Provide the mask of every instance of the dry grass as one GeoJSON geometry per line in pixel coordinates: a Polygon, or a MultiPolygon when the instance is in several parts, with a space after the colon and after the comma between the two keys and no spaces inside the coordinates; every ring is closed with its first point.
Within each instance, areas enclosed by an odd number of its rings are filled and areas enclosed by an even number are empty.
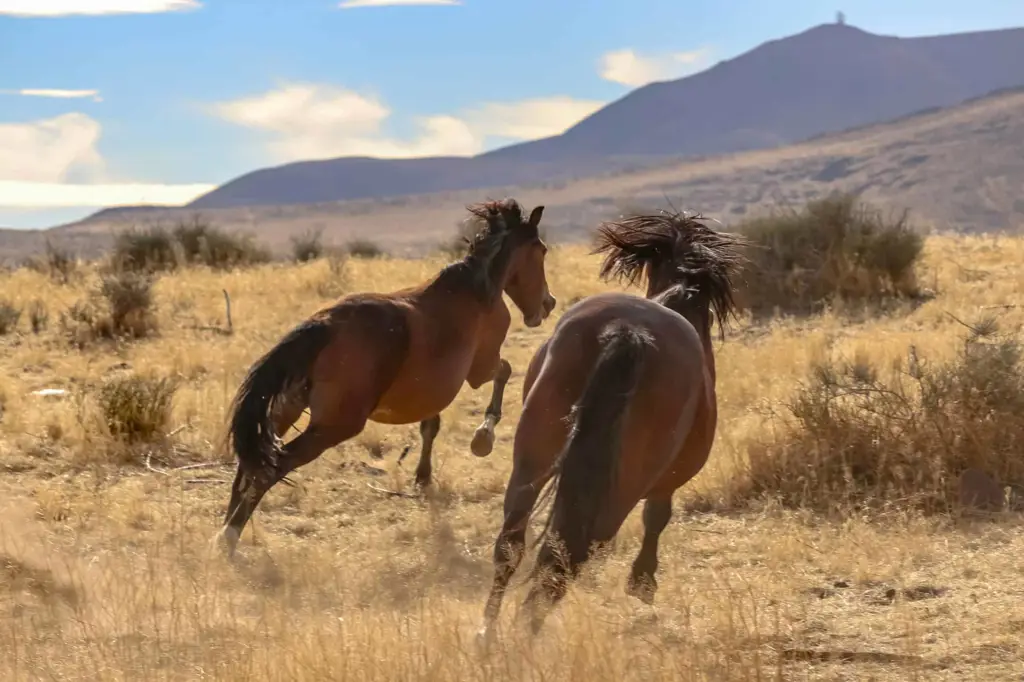
{"type": "MultiPolygon", "coordinates": [[[[374,426],[295,475],[299,487],[279,486],[268,495],[242,540],[242,565],[232,569],[207,550],[223,514],[232,468],[218,449],[226,407],[247,366],[295,322],[343,290],[385,290],[423,280],[441,267],[442,260],[403,261],[383,258],[264,265],[244,271],[186,270],[157,278],[152,290],[160,336],[72,349],[55,329],[0,336],[0,493],[0,678],[139,680],[474,680],[1019,679],[1024,672],[1024,582],[1019,518],[1006,513],[987,520],[922,515],[895,503],[876,513],[825,517],[768,500],[755,511],[678,512],[661,543],[660,591],[653,609],[626,598],[621,587],[639,543],[639,515],[631,515],[607,561],[588,572],[533,645],[508,627],[491,655],[476,652],[472,637],[480,621],[527,359],[555,322],[531,331],[515,320],[505,349],[514,369],[494,454],[482,461],[469,456],[468,444],[491,390],[464,391],[446,413],[435,449],[436,491],[424,499],[384,498],[366,485],[410,489],[415,453],[400,467],[395,458],[405,444],[418,445],[417,428],[374,426]],[[169,379],[175,387],[168,423],[153,428],[129,461],[114,447],[101,408],[102,385],[135,374],[169,379]],[[216,333],[225,323],[221,289],[231,293],[234,334],[216,333]],[[63,397],[35,395],[43,388],[66,388],[63,397]]],[[[1017,304],[1024,289],[1024,240],[929,238],[917,278],[938,291],[932,301],[853,323],[848,314],[741,326],[717,350],[721,416],[718,441],[706,470],[677,498],[679,510],[705,499],[726,508],[733,482],[749,473],[748,451],[778,427],[768,413],[786,403],[814,365],[830,356],[856,358],[886,368],[912,344],[935,364],[956,358],[964,328],[949,316],[973,322],[980,307],[1017,304]]],[[[26,309],[36,301],[56,315],[95,289],[100,275],[86,268],[82,282],[65,285],[26,268],[0,277],[0,288],[13,306],[26,309]]],[[[579,248],[555,247],[549,257],[549,283],[562,304],[606,288],[594,278],[598,263],[579,248]]],[[[1020,308],[998,311],[1006,333],[1024,321],[1020,308]]],[[[502,623],[508,626],[524,590],[512,592],[502,623]]]]}

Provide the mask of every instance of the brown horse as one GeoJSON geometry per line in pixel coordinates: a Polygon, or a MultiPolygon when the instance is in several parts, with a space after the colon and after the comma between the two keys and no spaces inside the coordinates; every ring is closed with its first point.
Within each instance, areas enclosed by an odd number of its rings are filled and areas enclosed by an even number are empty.
{"type": "Polygon", "coordinates": [[[524,605],[535,633],[596,545],[610,542],[638,500],[646,499],[643,514],[645,533],[627,584],[627,592],[648,603],[653,601],[659,537],[671,518],[673,493],[700,472],[711,451],[717,420],[715,369],[711,331],[715,318],[721,331],[735,309],[732,280],[743,262],[740,237],[712,230],[696,219],[664,213],[629,218],[600,226],[596,253],[605,254],[601,277],[616,275],[633,283],[646,275],[647,298],[621,293],[604,293],[584,299],[567,310],[531,360],[523,383],[524,407],[514,438],[513,465],[504,500],[504,522],[494,549],[495,576],[485,611],[483,638],[490,636],[509,582],[523,555],[527,523],[542,488],[550,481],[555,496],[539,550],[533,585],[524,605]]]}
{"type": "Polygon", "coordinates": [[[326,450],[361,433],[368,420],[388,424],[420,423],[423,445],[416,476],[420,485],[430,484],[432,443],[440,427],[440,412],[452,402],[465,381],[474,389],[494,380],[493,393],[483,421],[473,438],[472,451],[478,456],[487,456],[493,446],[495,424],[500,420],[504,388],[512,368],[499,354],[512,318],[501,294],[507,293],[530,328],[547,318],[556,304],[548,289],[544,264],[547,248],[537,231],[544,207],[536,207],[526,220],[517,201],[509,199],[468,206],[471,218],[482,223],[463,260],[445,267],[435,278],[418,286],[386,294],[352,294],[310,316],[253,365],[241,385],[231,407],[228,439],[239,462],[220,538],[232,556],[244,526],[267,491],[290,472],[316,459],[326,450]],[[285,445],[279,440],[309,406],[310,420],[304,431],[285,445]]]}

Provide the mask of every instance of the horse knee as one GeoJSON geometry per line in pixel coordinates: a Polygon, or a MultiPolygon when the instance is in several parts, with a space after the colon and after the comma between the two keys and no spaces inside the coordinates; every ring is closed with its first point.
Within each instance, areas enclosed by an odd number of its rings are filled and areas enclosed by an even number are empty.
{"type": "Polygon", "coordinates": [[[511,378],[512,370],[510,363],[503,358],[500,358],[494,379],[497,382],[504,384],[508,382],[511,378]]]}

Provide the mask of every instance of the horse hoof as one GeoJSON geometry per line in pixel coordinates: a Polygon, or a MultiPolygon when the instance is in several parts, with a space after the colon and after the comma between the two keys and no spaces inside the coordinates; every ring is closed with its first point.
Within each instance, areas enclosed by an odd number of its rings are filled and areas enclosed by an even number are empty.
{"type": "Polygon", "coordinates": [[[487,653],[494,641],[494,637],[493,630],[485,625],[476,633],[475,640],[477,648],[480,653],[487,653]]]}
{"type": "Polygon", "coordinates": [[[239,536],[238,531],[230,527],[225,527],[215,534],[210,543],[211,549],[219,553],[229,560],[234,559],[239,536]]]}
{"type": "Polygon", "coordinates": [[[632,580],[627,584],[626,591],[627,595],[635,598],[649,606],[654,604],[655,593],[656,589],[654,585],[644,583],[644,584],[632,580]]]}
{"type": "Polygon", "coordinates": [[[494,433],[488,429],[477,429],[471,442],[471,452],[478,457],[485,457],[489,455],[493,449],[494,439],[494,433]]]}

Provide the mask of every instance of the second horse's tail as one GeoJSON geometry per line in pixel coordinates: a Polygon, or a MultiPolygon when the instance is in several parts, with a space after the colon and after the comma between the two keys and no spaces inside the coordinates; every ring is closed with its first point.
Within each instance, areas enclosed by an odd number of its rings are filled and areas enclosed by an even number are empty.
{"type": "Polygon", "coordinates": [[[653,338],[644,330],[625,322],[612,322],[603,329],[599,337],[601,351],[580,398],[573,409],[573,422],[566,446],[559,458],[552,484],[555,490],[551,514],[545,534],[552,530],[561,542],[570,566],[577,566],[588,558],[597,520],[612,494],[616,482],[621,446],[621,430],[642,372],[646,353],[653,348],[653,338]]]}

